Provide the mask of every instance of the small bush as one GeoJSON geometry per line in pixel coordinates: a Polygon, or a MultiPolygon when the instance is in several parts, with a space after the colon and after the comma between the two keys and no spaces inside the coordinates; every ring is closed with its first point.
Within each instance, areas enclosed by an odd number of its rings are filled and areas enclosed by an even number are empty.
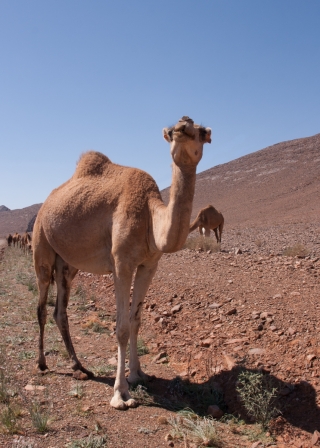
{"type": "Polygon", "coordinates": [[[33,402],[30,408],[30,412],[31,418],[33,425],[39,433],[43,433],[47,431],[48,430],[49,416],[47,410],[43,410],[38,402],[33,402]]]}
{"type": "Polygon", "coordinates": [[[220,250],[220,244],[213,240],[212,238],[208,237],[200,236],[196,236],[198,237],[191,237],[187,239],[183,248],[186,249],[186,248],[192,250],[201,250],[206,252],[210,250],[212,252],[219,252],[220,250]]]}
{"type": "Polygon", "coordinates": [[[84,394],[84,389],[82,384],[77,381],[72,387],[71,391],[69,393],[70,396],[80,399],[83,398],[84,394]]]}
{"type": "Polygon", "coordinates": [[[287,247],[283,252],[283,255],[285,256],[296,257],[294,256],[302,257],[302,258],[308,255],[309,252],[305,246],[299,243],[297,243],[297,244],[291,247],[287,247]]]}
{"type": "Polygon", "coordinates": [[[181,439],[193,442],[202,446],[211,447],[216,447],[220,446],[219,439],[215,425],[215,423],[212,418],[205,417],[201,418],[191,410],[185,410],[180,412],[179,412],[177,416],[169,417],[168,422],[172,428],[170,435],[175,439],[181,439]]]}
{"type": "Polygon", "coordinates": [[[103,448],[107,447],[107,440],[108,440],[106,435],[102,436],[96,436],[90,435],[89,437],[85,439],[77,440],[71,442],[66,446],[69,448],[103,448]]]}
{"type": "Polygon", "coordinates": [[[109,365],[100,365],[93,368],[95,375],[100,376],[108,376],[114,373],[116,369],[116,366],[108,364],[109,365]]]}
{"type": "Polygon", "coordinates": [[[5,431],[11,434],[19,433],[18,417],[20,414],[20,410],[15,409],[11,404],[8,404],[2,412],[1,415],[1,422],[3,427],[5,431]]]}
{"type": "Polygon", "coordinates": [[[237,392],[238,392],[244,407],[248,415],[253,418],[256,422],[261,424],[264,429],[268,428],[269,421],[280,413],[276,406],[276,402],[278,389],[270,376],[262,373],[255,373],[247,371],[244,371],[239,374],[238,381],[237,392]]]}

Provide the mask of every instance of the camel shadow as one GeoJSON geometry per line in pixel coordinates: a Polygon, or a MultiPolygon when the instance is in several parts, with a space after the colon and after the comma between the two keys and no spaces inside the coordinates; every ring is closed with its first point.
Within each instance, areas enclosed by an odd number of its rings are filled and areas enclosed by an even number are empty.
{"type": "MultiPolygon", "coordinates": [[[[231,370],[222,371],[203,383],[195,383],[178,376],[171,380],[155,377],[146,383],[133,388],[133,393],[142,405],[154,406],[173,411],[177,411],[188,408],[199,415],[205,415],[209,405],[217,405],[225,412],[239,418],[249,424],[254,421],[248,414],[241,401],[237,389],[240,373],[261,373],[261,370],[248,369],[241,366],[236,366],[231,370]]],[[[286,422],[297,428],[312,433],[316,430],[320,431],[320,410],[316,402],[316,392],[312,385],[306,381],[292,384],[281,380],[275,376],[267,374],[269,383],[278,388],[274,405],[279,409],[281,418],[273,420],[273,432],[280,432],[282,427],[286,422]]],[[[114,377],[96,377],[92,380],[114,387],[114,377]]]]}

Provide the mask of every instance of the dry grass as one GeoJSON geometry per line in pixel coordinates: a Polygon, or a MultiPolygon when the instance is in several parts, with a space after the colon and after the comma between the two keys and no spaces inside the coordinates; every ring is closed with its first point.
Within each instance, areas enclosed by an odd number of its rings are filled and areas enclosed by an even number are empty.
{"type": "Polygon", "coordinates": [[[294,256],[301,257],[306,257],[309,253],[308,249],[302,244],[300,243],[298,243],[293,246],[289,247],[288,247],[283,251],[283,255],[285,256],[296,257],[294,256]]]}
{"type": "Polygon", "coordinates": [[[213,238],[202,236],[198,236],[194,237],[190,237],[187,239],[183,248],[186,249],[194,250],[211,251],[212,253],[221,251],[220,250],[220,244],[216,242],[213,238]]]}

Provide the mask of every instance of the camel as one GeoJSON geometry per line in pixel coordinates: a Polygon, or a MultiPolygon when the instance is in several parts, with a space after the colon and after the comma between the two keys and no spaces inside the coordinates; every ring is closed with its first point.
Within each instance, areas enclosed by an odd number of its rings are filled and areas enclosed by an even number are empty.
{"type": "Polygon", "coordinates": [[[205,236],[208,237],[210,236],[210,229],[214,230],[217,242],[217,243],[221,243],[221,237],[223,229],[224,223],[224,218],[221,212],[217,211],[212,205],[209,205],[202,209],[201,209],[197,216],[193,222],[190,226],[189,232],[191,232],[197,228],[199,228],[200,235],[203,235],[203,227],[205,230],[205,236]]]}
{"type": "Polygon", "coordinates": [[[25,254],[29,252],[31,252],[31,237],[29,233],[27,232],[26,232],[21,236],[20,245],[20,246],[23,250],[25,254]]]}
{"type": "Polygon", "coordinates": [[[33,234],[33,257],[39,292],[38,319],[40,329],[38,365],[41,371],[47,369],[44,351],[44,330],[47,316],[46,305],[49,285],[54,273],[57,287],[57,295],[54,317],[72,362],[75,377],[84,379],[93,374],[83,367],[76,355],[69,331],[67,312],[71,283],[79,269],[95,274],[113,274],[117,310],[116,325],[116,334],[118,345],[118,362],[113,396],[109,404],[116,409],[125,409],[138,406],[138,402],[130,396],[128,384],[149,379],[141,369],[137,351],[137,337],[140,325],[143,301],[163,253],[171,253],[181,249],[188,235],[195,186],[196,168],[202,157],[204,143],[211,143],[211,129],[196,124],[188,117],[184,116],[172,127],[163,129],[163,137],[170,145],[173,172],[169,203],[165,205],[154,179],[147,173],[135,168],[121,166],[113,163],[102,153],[91,151],[85,153],[80,157],[74,175],[66,182],[52,192],[41,207],[35,222],[33,234]],[[125,375],[126,348],[130,337],[129,377],[127,382],[125,375]],[[133,276],[134,281],[131,303],[130,307],[130,292],[133,276]]]}
{"type": "Polygon", "coordinates": [[[19,244],[21,239],[21,235],[16,232],[15,233],[12,238],[13,245],[14,247],[17,246],[17,248],[19,244]]]}
{"type": "Polygon", "coordinates": [[[7,243],[9,247],[11,246],[13,239],[12,235],[10,234],[8,234],[7,238],[6,236],[7,243]]]}

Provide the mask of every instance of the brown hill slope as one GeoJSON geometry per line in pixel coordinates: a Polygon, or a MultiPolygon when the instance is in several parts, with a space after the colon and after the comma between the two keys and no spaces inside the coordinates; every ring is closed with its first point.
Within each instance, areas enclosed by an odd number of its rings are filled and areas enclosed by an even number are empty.
{"type": "Polygon", "coordinates": [[[0,238],[5,237],[8,233],[12,233],[16,232],[21,233],[26,231],[29,222],[35,214],[37,214],[42,204],[36,204],[20,209],[13,210],[7,211],[2,211],[0,214],[0,238]]]}
{"type": "MultiPolygon", "coordinates": [[[[320,133],[315,136],[279,143],[237,159],[228,163],[216,166],[198,174],[193,209],[193,218],[200,209],[208,204],[212,204],[224,214],[226,223],[229,227],[255,225],[309,222],[319,221],[320,215],[320,133]]],[[[169,187],[162,191],[163,199],[168,202],[169,187]]]]}

